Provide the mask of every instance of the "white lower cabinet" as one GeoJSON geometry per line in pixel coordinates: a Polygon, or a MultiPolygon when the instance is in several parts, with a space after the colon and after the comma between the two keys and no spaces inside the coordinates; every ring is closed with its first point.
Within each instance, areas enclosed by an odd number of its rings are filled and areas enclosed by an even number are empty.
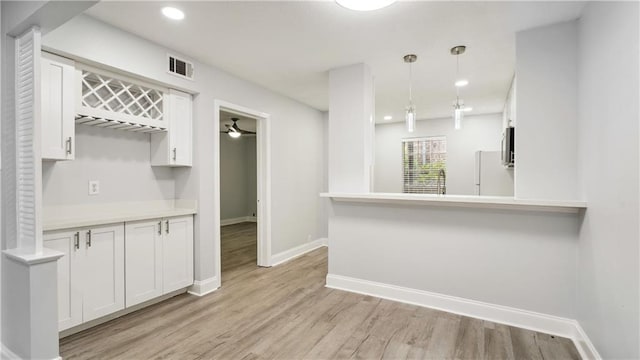
{"type": "Polygon", "coordinates": [[[65,330],[123,309],[158,297],[176,290],[183,289],[193,284],[193,215],[183,216],[67,230],[44,232],[44,247],[65,253],[58,261],[58,313],[59,331],[65,330]]]}
{"type": "Polygon", "coordinates": [[[65,254],[58,262],[58,314],[60,331],[123,309],[125,304],[124,299],[124,226],[120,224],[70,230],[46,232],[44,236],[44,246],[61,252],[65,254]]]}
{"type": "Polygon", "coordinates": [[[193,284],[193,216],[182,216],[178,217],[131,222],[125,223],[126,253],[126,307],[132,306],[146,301],[167,293],[187,287],[193,284]]]}
{"type": "Polygon", "coordinates": [[[143,220],[145,221],[129,222],[125,224],[125,239],[126,288],[126,306],[130,306],[138,304],[162,295],[162,224],[161,220],[143,220]]]}
{"type": "Polygon", "coordinates": [[[163,292],[166,293],[186,287],[193,284],[193,217],[190,216],[186,217],[177,217],[164,220],[165,230],[163,237],[163,292]]]}

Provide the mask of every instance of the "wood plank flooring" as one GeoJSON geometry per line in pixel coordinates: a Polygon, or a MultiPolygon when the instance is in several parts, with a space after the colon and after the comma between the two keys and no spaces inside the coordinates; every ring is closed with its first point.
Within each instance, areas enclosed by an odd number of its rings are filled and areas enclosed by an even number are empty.
{"type": "Polygon", "coordinates": [[[223,286],[215,292],[202,298],[184,294],[63,339],[60,343],[61,356],[68,359],[351,359],[580,359],[571,340],[444,312],[331,289],[324,287],[327,270],[327,250],[322,248],[274,268],[256,268],[256,228],[253,222],[222,227],[223,286]]]}

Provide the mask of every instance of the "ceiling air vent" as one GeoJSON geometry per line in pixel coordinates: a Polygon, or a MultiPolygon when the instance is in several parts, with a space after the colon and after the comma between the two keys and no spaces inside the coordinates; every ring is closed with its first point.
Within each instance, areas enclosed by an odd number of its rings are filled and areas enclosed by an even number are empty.
{"type": "Polygon", "coordinates": [[[194,70],[193,63],[176,57],[172,55],[168,54],[167,56],[168,62],[168,72],[174,75],[182,77],[193,80],[194,70]]]}

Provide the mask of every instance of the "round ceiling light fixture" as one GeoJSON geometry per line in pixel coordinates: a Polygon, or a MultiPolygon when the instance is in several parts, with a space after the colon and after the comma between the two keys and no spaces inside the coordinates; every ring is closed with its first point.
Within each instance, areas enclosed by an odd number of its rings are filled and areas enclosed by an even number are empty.
{"type": "Polygon", "coordinates": [[[336,0],[336,3],[348,9],[359,11],[370,11],[380,9],[388,6],[396,2],[398,0],[336,0]]]}
{"type": "Polygon", "coordinates": [[[164,16],[171,19],[176,20],[181,20],[185,18],[184,12],[176,8],[172,7],[163,7],[161,10],[164,16]]]}

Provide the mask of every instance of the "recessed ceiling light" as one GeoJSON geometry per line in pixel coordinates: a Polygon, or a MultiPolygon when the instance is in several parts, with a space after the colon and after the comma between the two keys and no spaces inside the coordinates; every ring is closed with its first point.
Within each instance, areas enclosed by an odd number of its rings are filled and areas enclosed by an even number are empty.
{"type": "Polygon", "coordinates": [[[462,109],[463,111],[468,112],[472,111],[474,109],[471,107],[466,107],[462,109]]]}
{"type": "Polygon", "coordinates": [[[463,87],[468,85],[469,83],[469,81],[465,79],[460,79],[455,82],[455,86],[458,87],[463,87]]]}
{"type": "Polygon", "coordinates": [[[338,4],[348,9],[359,11],[368,11],[380,9],[393,4],[397,0],[335,0],[338,4]]]}
{"type": "Polygon", "coordinates": [[[164,15],[169,18],[175,20],[181,20],[185,18],[184,12],[176,8],[172,7],[163,7],[161,11],[162,11],[163,15],[164,15]]]}
{"type": "Polygon", "coordinates": [[[390,115],[386,115],[388,116],[384,116],[384,120],[387,120],[388,121],[393,119],[394,118],[390,115]]]}

